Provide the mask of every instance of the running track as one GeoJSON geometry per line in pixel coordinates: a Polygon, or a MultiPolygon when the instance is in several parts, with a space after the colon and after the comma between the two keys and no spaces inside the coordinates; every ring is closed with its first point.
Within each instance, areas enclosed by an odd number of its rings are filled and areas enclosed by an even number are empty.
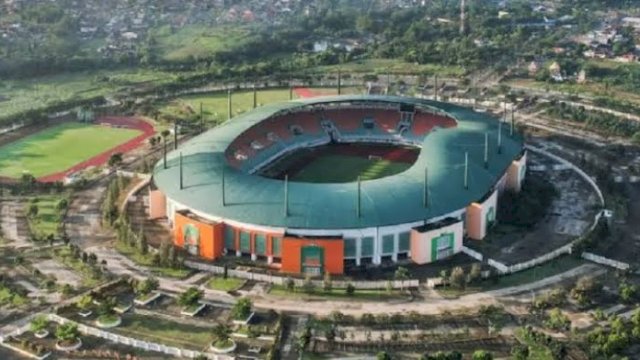
{"type": "Polygon", "coordinates": [[[294,91],[298,97],[303,98],[309,98],[321,96],[329,95],[332,93],[325,91],[319,90],[315,90],[305,87],[295,87],[294,91]]]}
{"type": "Polygon", "coordinates": [[[100,166],[107,163],[112,154],[119,153],[125,153],[134,150],[143,144],[145,140],[155,134],[154,127],[149,123],[139,118],[131,117],[103,117],[95,121],[98,125],[136,129],[143,133],[128,141],[108,150],[89,159],[77,164],[66,170],[39,178],[38,181],[45,182],[51,182],[62,181],[66,176],[87,168],[94,166],[100,166]]]}

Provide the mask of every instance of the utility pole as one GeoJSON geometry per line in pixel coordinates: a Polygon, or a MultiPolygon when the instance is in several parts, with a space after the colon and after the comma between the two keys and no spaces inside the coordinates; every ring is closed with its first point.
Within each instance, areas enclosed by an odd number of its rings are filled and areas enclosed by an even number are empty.
{"type": "Polygon", "coordinates": [[[255,109],[257,106],[257,91],[255,83],[253,85],[253,108],[255,109]]]}
{"type": "Polygon", "coordinates": [[[485,134],[484,153],[484,164],[485,168],[488,168],[488,161],[489,151],[488,146],[489,148],[489,144],[488,137],[489,139],[489,134],[487,131],[485,134]]]}
{"type": "Polygon", "coordinates": [[[228,91],[228,119],[229,121],[232,117],[232,93],[230,89],[228,91]]]}
{"type": "Polygon", "coordinates": [[[428,169],[425,165],[424,175],[423,192],[423,206],[428,209],[428,169]]]}
{"type": "Polygon", "coordinates": [[[180,186],[180,190],[184,189],[183,174],[183,156],[182,152],[180,152],[179,161],[179,176],[180,186]]]}
{"type": "Polygon", "coordinates": [[[288,209],[288,202],[289,204],[288,197],[289,197],[288,190],[288,175],[285,175],[284,184],[284,216],[287,217],[288,217],[289,212],[288,209]]]}
{"type": "Polygon", "coordinates": [[[226,202],[225,185],[225,169],[224,165],[222,165],[221,172],[221,193],[222,203],[223,207],[226,206],[226,202]]]}
{"type": "Polygon", "coordinates": [[[361,216],[361,178],[362,177],[358,176],[357,183],[357,202],[356,206],[357,216],[359,219],[361,216]]]}
{"type": "Polygon", "coordinates": [[[465,152],[465,156],[464,173],[464,188],[466,191],[469,187],[468,186],[468,152],[465,152]]]}
{"type": "Polygon", "coordinates": [[[175,120],[174,123],[174,149],[175,151],[178,147],[178,131],[177,120],[175,120]]]}
{"type": "Polygon", "coordinates": [[[164,169],[167,169],[167,148],[166,137],[163,137],[163,165],[164,169]]]}
{"type": "Polygon", "coordinates": [[[460,35],[464,35],[467,33],[466,20],[466,2],[465,0],[461,0],[460,9],[460,35]]]}

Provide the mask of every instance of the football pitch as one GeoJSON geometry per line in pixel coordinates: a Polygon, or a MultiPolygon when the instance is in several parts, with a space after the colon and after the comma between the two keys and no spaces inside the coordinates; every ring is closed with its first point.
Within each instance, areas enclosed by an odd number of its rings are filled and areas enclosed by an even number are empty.
{"type": "Polygon", "coordinates": [[[57,125],[0,147],[0,175],[13,178],[17,178],[25,173],[29,173],[38,178],[68,169],[81,162],[89,159],[121,144],[141,134],[139,130],[126,129],[79,123],[74,122],[57,125]]]}
{"type": "Polygon", "coordinates": [[[319,183],[340,183],[356,181],[360,175],[362,181],[375,179],[397,174],[406,170],[413,164],[396,162],[380,159],[369,159],[359,156],[337,155],[323,155],[314,159],[292,177],[292,181],[319,183]]]}

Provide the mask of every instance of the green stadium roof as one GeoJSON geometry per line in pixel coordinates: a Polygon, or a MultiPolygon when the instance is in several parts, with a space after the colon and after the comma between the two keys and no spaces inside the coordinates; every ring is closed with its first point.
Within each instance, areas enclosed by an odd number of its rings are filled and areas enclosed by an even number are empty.
{"type": "Polygon", "coordinates": [[[524,150],[520,135],[509,136],[509,126],[502,126],[502,152],[497,150],[498,122],[493,116],[452,104],[421,99],[389,96],[348,95],[307,99],[267,105],[243,114],[188,141],[177,150],[167,154],[167,170],[159,161],[154,170],[154,183],[169,198],[196,211],[221,218],[248,224],[276,227],[308,229],[350,229],[411,223],[449,214],[483,198],[504,173],[510,164],[524,150]],[[354,101],[388,102],[410,104],[442,111],[457,121],[457,127],[445,129],[436,128],[425,136],[418,160],[406,171],[397,175],[361,182],[361,215],[357,215],[357,183],[320,184],[316,183],[289,182],[289,216],[284,215],[284,182],[243,172],[228,165],[224,151],[232,141],[244,131],[281,110],[316,104],[354,101]],[[429,207],[423,207],[424,166],[428,167],[429,207]],[[464,189],[464,164],[465,152],[469,153],[468,189],[464,189]],[[484,144],[487,131],[489,135],[489,167],[484,167],[484,144]],[[183,169],[184,189],[179,188],[179,154],[183,154],[183,169]],[[226,206],[222,204],[222,177],[224,167],[226,206]]]}

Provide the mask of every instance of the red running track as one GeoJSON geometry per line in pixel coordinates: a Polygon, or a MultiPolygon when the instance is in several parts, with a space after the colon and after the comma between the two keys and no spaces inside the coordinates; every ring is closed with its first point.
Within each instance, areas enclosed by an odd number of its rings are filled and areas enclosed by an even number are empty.
{"type": "Polygon", "coordinates": [[[309,88],[305,87],[295,87],[294,91],[298,97],[303,98],[311,98],[321,96],[330,95],[333,94],[327,91],[317,90],[313,90],[309,88]]]}
{"type": "Polygon", "coordinates": [[[66,170],[39,178],[38,181],[45,182],[52,182],[61,181],[67,176],[92,166],[100,166],[108,162],[109,158],[116,153],[125,153],[134,150],[143,144],[145,140],[155,134],[154,126],[142,119],[133,117],[102,117],[95,122],[100,125],[140,130],[143,133],[130,140],[106,151],[80,163],[66,170]]]}

